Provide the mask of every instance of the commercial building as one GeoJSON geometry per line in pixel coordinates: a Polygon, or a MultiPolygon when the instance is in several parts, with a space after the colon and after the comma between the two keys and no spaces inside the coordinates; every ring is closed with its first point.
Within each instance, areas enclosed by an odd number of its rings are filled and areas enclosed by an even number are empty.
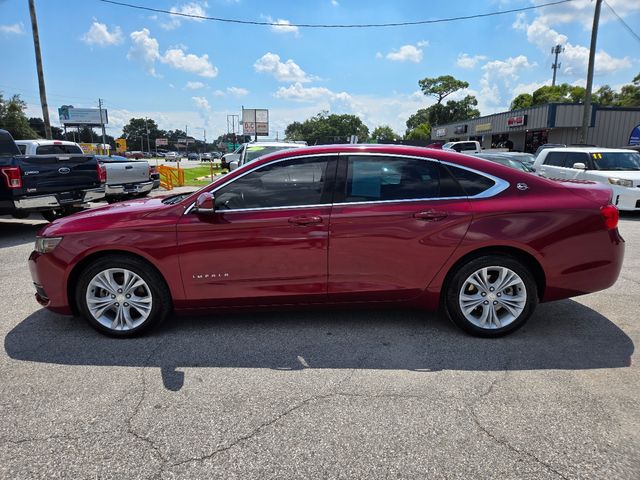
{"type": "MultiPolygon", "coordinates": [[[[473,140],[479,141],[484,149],[508,146],[517,151],[535,152],[538,146],[546,143],[569,144],[578,144],[583,114],[583,104],[551,103],[533,107],[490,115],[468,120],[432,127],[432,139],[444,141],[473,140]]],[[[588,135],[585,143],[606,147],[620,147],[640,142],[637,133],[640,128],[640,108],[606,107],[593,104],[590,113],[590,122],[588,135]]]]}

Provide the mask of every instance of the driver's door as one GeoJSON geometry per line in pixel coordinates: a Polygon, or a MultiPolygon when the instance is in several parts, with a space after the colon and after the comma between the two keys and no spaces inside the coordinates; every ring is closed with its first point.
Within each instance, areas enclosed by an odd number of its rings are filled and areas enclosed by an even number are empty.
{"type": "Polygon", "coordinates": [[[320,156],[280,160],[257,168],[212,191],[215,197],[215,213],[187,213],[180,220],[177,233],[182,277],[188,306],[279,304],[297,302],[323,302],[327,296],[327,261],[328,233],[333,181],[337,162],[335,156],[320,156]]]}

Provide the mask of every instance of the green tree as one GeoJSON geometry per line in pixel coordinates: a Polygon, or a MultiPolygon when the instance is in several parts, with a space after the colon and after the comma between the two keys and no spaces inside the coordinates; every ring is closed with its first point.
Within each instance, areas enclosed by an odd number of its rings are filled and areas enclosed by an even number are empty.
{"type": "MultiPolygon", "coordinates": [[[[36,117],[32,117],[28,119],[29,126],[36,132],[38,138],[46,138],[45,127],[43,119],[36,117]]],[[[52,139],[57,140],[64,140],[63,129],[59,127],[51,126],[52,134],[52,139]]]]}
{"type": "Polygon", "coordinates": [[[24,112],[26,108],[26,103],[20,99],[20,95],[15,95],[6,100],[0,92],[0,128],[4,129],[10,132],[13,137],[17,140],[26,139],[33,139],[38,138],[38,134],[29,126],[29,122],[24,112]]]}
{"type": "Polygon", "coordinates": [[[409,131],[405,136],[405,140],[429,140],[431,137],[431,127],[428,123],[424,123],[418,125],[414,128],[409,131]]]}
{"type": "Polygon", "coordinates": [[[616,96],[616,105],[627,107],[640,107],[640,73],[634,77],[631,84],[625,85],[621,88],[620,92],[616,96]]]}
{"type": "Polygon", "coordinates": [[[363,142],[367,141],[369,132],[368,128],[357,115],[345,114],[333,114],[323,111],[313,117],[302,122],[294,122],[287,126],[285,130],[285,137],[289,140],[305,141],[310,145],[333,143],[343,143],[348,141],[351,135],[357,135],[359,142],[363,142]]]}
{"type": "Polygon", "coordinates": [[[392,140],[397,140],[401,137],[394,132],[392,128],[388,125],[381,125],[376,127],[371,134],[371,138],[376,141],[381,142],[379,141],[392,140]]]}
{"type": "MultiPolygon", "coordinates": [[[[143,150],[147,150],[147,130],[148,128],[149,140],[149,145],[153,150],[155,147],[155,138],[164,138],[168,134],[164,130],[160,130],[155,120],[142,118],[131,118],[128,124],[123,127],[123,133],[122,137],[127,140],[128,148],[134,150],[138,148],[138,145],[142,145],[143,150]]],[[[181,132],[183,137],[185,132],[181,132]]]]}
{"type": "Polygon", "coordinates": [[[527,93],[522,93],[515,97],[512,101],[510,106],[510,110],[515,110],[524,108],[531,107],[533,102],[533,98],[531,94],[527,93]]]}
{"type": "Polygon", "coordinates": [[[428,77],[418,81],[418,83],[424,95],[436,97],[438,104],[441,104],[444,98],[457,91],[469,87],[469,82],[459,80],[450,75],[443,75],[445,76],[434,77],[432,78],[428,77]]]}

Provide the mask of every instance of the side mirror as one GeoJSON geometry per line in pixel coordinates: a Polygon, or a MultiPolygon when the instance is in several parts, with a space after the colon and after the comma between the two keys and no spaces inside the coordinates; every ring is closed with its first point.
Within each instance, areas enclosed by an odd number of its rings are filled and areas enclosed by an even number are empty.
{"type": "Polygon", "coordinates": [[[586,166],[584,163],[578,162],[579,163],[574,163],[572,167],[573,169],[577,169],[586,170],[586,166]]]}
{"type": "Polygon", "coordinates": [[[215,200],[214,195],[209,192],[204,192],[197,197],[194,209],[195,212],[201,214],[210,214],[214,213],[215,209],[215,200]]]}
{"type": "Polygon", "coordinates": [[[229,165],[229,171],[232,171],[238,168],[239,167],[239,163],[237,160],[233,160],[235,161],[231,161],[228,165],[229,165]]]}

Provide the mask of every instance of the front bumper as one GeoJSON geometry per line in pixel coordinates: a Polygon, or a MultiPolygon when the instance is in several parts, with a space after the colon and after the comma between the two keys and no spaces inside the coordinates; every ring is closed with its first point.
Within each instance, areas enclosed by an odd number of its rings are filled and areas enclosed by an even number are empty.
{"type": "Polygon", "coordinates": [[[105,198],[105,188],[97,188],[95,189],[90,189],[79,192],[63,192],[55,194],[26,197],[18,200],[14,200],[14,209],[23,211],[28,210],[35,211],[50,210],[63,207],[72,206],[77,206],[105,198]]]}
{"type": "Polygon", "coordinates": [[[72,310],[69,303],[65,286],[65,282],[60,281],[65,275],[64,267],[49,254],[43,254],[33,251],[29,257],[28,264],[33,283],[36,291],[35,297],[37,302],[44,307],[59,314],[68,315],[72,315],[72,310]]]}
{"type": "Polygon", "coordinates": [[[144,182],[131,184],[107,185],[105,187],[105,192],[106,196],[121,196],[135,194],[146,193],[152,190],[154,183],[153,181],[144,182]]]}

